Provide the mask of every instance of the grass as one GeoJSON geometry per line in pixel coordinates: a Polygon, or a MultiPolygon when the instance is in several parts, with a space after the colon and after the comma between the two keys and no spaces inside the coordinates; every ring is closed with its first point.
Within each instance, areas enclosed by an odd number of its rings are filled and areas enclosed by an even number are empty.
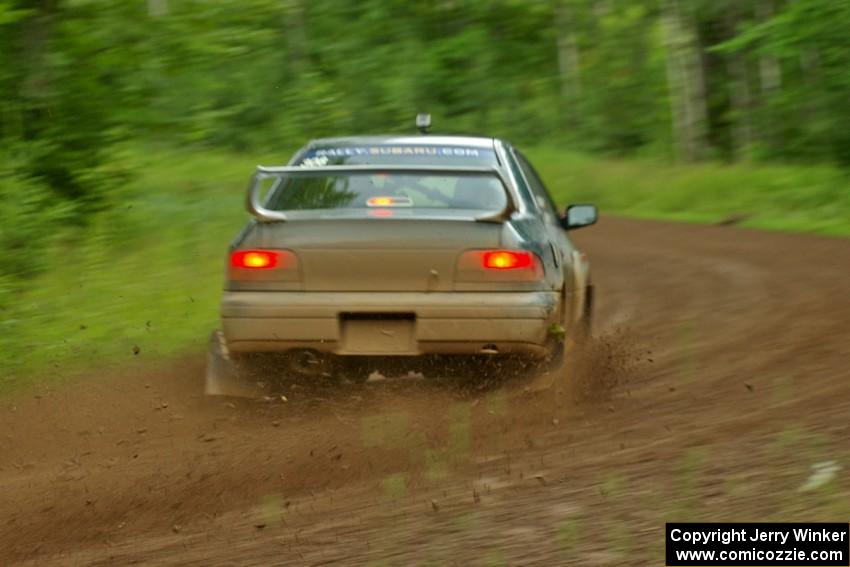
{"type": "Polygon", "coordinates": [[[227,243],[249,217],[242,206],[244,189],[257,158],[210,153],[192,155],[136,152],[131,154],[138,175],[126,191],[126,204],[99,217],[83,232],[69,232],[49,255],[51,268],[32,280],[11,304],[0,323],[0,391],[28,383],[35,377],[65,377],[95,366],[125,364],[195,348],[200,349],[215,325],[227,243]]]}
{"type": "MultiPolygon", "coordinates": [[[[60,379],[94,367],[125,364],[190,350],[202,351],[209,333],[217,324],[217,309],[226,245],[248,218],[243,207],[243,193],[250,173],[256,163],[282,163],[289,152],[260,156],[214,152],[190,153],[133,148],[127,152],[130,168],[138,173],[129,186],[121,189],[125,205],[99,216],[83,231],[68,231],[49,255],[49,269],[30,281],[0,318],[0,392],[46,378],[60,379]]],[[[594,201],[604,214],[714,223],[731,215],[742,215],[746,226],[850,236],[850,179],[846,172],[825,166],[723,165],[718,164],[674,165],[658,161],[601,159],[541,147],[528,152],[560,203],[594,201]]]]}
{"type": "Polygon", "coordinates": [[[690,222],[712,223],[735,217],[741,217],[740,225],[754,228],[850,236],[850,175],[847,171],[828,166],[759,165],[752,164],[730,165],[715,163],[679,165],[647,159],[603,159],[542,148],[528,152],[558,202],[591,202],[597,204],[602,212],[641,218],[651,218],[690,222]]]}

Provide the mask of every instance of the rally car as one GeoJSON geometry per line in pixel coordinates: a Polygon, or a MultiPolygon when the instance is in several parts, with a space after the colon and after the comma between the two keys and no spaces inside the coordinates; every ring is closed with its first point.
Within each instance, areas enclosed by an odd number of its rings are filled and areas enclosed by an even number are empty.
{"type": "Polygon", "coordinates": [[[598,216],[594,205],[571,205],[562,214],[527,158],[507,141],[491,138],[422,134],[409,136],[353,137],[314,140],[294,155],[287,166],[257,167],[247,192],[247,210],[254,216],[231,243],[221,307],[221,329],[212,334],[205,385],[209,394],[242,394],[246,385],[273,383],[279,377],[333,376],[341,368],[369,369],[359,362],[377,357],[410,360],[427,355],[478,357],[516,357],[555,364],[563,356],[564,344],[589,334],[593,297],[588,260],[569,239],[568,231],[593,224],[598,216]]]}

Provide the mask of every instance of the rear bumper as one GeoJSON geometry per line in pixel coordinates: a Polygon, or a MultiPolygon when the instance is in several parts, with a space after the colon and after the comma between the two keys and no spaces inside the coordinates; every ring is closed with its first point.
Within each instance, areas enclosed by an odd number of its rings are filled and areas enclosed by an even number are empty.
{"type": "Polygon", "coordinates": [[[306,348],[342,355],[414,355],[435,353],[473,354],[494,346],[499,353],[519,353],[542,356],[548,352],[547,339],[549,326],[557,319],[559,293],[537,292],[460,292],[434,293],[402,292],[225,292],[221,306],[223,333],[229,349],[236,352],[264,352],[306,348]]]}

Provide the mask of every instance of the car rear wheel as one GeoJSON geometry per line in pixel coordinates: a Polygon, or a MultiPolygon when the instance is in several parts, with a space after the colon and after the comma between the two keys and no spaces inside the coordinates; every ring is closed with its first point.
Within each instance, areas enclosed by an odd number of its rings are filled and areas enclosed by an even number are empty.
{"type": "Polygon", "coordinates": [[[585,343],[592,337],[592,328],[594,304],[594,287],[591,285],[587,285],[585,295],[585,304],[581,320],[577,324],[574,335],[575,341],[580,345],[585,343]]]}
{"type": "Polygon", "coordinates": [[[571,344],[579,348],[590,339],[592,332],[593,304],[593,286],[587,286],[585,296],[585,304],[581,319],[574,324],[569,321],[569,310],[562,308],[562,318],[559,329],[553,329],[551,353],[546,359],[542,366],[542,370],[549,371],[556,369],[563,364],[565,355],[571,344]]]}

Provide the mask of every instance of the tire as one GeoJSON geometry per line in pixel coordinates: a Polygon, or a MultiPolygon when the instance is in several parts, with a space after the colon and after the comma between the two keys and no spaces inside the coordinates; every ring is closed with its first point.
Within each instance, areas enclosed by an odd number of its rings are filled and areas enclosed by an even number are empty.
{"type": "Polygon", "coordinates": [[[582,318],[576,325],[574,339],[578,345],[585,344],[592,336],[593,311],[594,307],[594,287],[591,285],[587,285],[585,295],[585,305],[582,318]]]}
{"type": "Polygon", "coordinates": [[[582,319],[577,322],[574,325],[562,320],[561,326],[564,328],[571,328],[569,332],[565,334],[563,338],[559,340],[553,345],[551,354],[542,363],[540,368],[544,371],[550,371],[555,369],[563,364],[568,341],[572,341],[576,346],[580,347],[585,344],[590,339],[592,332],[593,306],[593,286],[589,285],[586,287],[585,300],[585,307],[583,311],[582,319]]]}

